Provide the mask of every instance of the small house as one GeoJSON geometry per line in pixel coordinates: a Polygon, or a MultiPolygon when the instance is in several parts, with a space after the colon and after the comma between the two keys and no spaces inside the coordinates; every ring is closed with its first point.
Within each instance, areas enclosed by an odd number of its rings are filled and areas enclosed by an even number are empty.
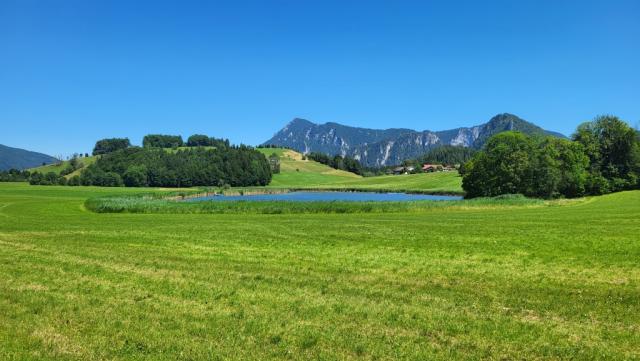
{"type": "Polygon", "coordinates": [[[439,170],[439,166],[434,164],[424,164],[422,168],[423,172],[435,172],[439,170]]]}

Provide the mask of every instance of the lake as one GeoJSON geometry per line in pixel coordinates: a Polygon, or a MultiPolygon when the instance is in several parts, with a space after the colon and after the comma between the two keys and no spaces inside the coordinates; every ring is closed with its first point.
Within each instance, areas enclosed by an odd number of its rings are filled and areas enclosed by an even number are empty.
{"type": "Polygon", "coordinates": [[[187,201],[296,201],[301,202],[324,201],[391,201],[395,202],[424,200],[441,201],[460,200],[464,198],[460,196],[434,195],[395,193],[357,192],[320,192],[298,191],[295,192],[272,194],[240,195],[220,195],[199,197],[187,199],[187,201]]]}

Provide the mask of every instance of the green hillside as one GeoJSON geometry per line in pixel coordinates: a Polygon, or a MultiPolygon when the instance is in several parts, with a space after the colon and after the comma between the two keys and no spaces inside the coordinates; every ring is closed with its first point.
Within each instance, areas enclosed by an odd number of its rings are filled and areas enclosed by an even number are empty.
{"type": "Polygon", "coordinates": [[[281,159],[281,173],[274,175],[269,187],[277,188],[321,189],[366,190],[409,191],[420,192],[447,193],[462,193],[461,178],[457,172],[444,172],[402,175],[390,175],[370,177],[362,177],[355,174],[335,169],[311,160],[302,160],[302,155],[296,151],[279,148],[264,148],[259,150],[267,156],[275,152],[281,159]]]}
{"type": "MultiPolygon", "coordinates": [[[[53,172],[59,174],[63,170],[69,165],[69,160],[66,161],[58,162],[54,164],[44,165],[46,166],[41,166],[29,169],[29,171],[34,172],[36,171],[45,174],[49,172],[53,172]]],[[[78,158],[79,162],[85,166],[83,168],[92,164],[97,160],[97,156],[91,156],[85,157],[78,158]]],[[[67,178],[77,175],[81,172],[82,168],[81,168],[65,176],[67,178]]]]}
{"type": "Polygon", "coordinates": [[[150,189],[41,186],[3,182],[0,191],[0,360],[200,360],[211,359],[258,360],[532,360],[536,359],[609,360],[639,359],[640,283],[638,224],[640,217],[640,191],[624,192],[584,200],[518,207],[434,208],[412,213],[364,214],[143,214],[93,213],[84,208],[87,197],[146,193],[150,189]]]}
{"type": "MultiPolygon", "coordinates": [[[[405,175],[390,175],[371,177],[363,177],[346,171],[338,170],[312,160],[303,160],[302,154],[295,151],[281,148],[259,148],[258,150],[266,156],[276,153],[280,157],[281,165],[281,173],[273,175],[273,179],[267,188],[277,188],[349,190],[376,190],[426,192],[439,193],[461,193],[461,179],[456,172],[446,172],[405,175]]],[[[58,174],[68,166],[68,160],[59,163],[33,168],[29,170],[43,173],[52,172],[58,174]]],[[[86,158],[79,158],[85,167],[95,162],[98,156],[91,156],[86,158]]],[[[69,178],[80,173],[82,168],[65,177],[69,178]]],[[[171,152],[176,150],[167,149],[171,152]]]]}
{"type": "Polygon", "coordinates": [[[275,153],[280,157],[281,167],[281,173],[273,175],[273,179],[269,186],[274,187],[296,187],[315,186],[338,183],[346,180],[361,179],[362,177],[353,173],[334,169],[326,165],[310,160],[302,160],[302,154],[292,150],[277,148],[259,148],[258,150],[267,156],[275,153]]]}

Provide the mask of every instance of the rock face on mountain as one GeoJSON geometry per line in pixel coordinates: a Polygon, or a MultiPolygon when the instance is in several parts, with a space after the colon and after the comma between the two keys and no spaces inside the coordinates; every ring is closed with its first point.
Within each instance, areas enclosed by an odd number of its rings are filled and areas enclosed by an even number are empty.
{"type": "Polygon", "coordinates": [[[45,164],[53,163],[58,161],[57,159],[48,155],[22,149],[5,146],[0,144],[0,171],[12,169],[23,169],[35,167],[45,164]]]}
{"type": "Polygon", "coordinates": [[[304,153],[315,152],[321,152],[333,155],[352,156],[366,166],[376,167],[399,164],[406,159],[417,157],[436,147],[444,145],[453,145],[477,148],[481,148],[489,137],[504,131],[515,130],[531,135],[548,135],[560,137],[565,137],[558,133],[547,131],[514,115],[506,113],[497,115],[484,124],[473,126],[441,131],[417,131],[409,129],[396,128],[380,130],[346,126],[336,123],[316,124],[307,120],[296,118],[263,144],[268,145],[286,146],[304,153]]]}

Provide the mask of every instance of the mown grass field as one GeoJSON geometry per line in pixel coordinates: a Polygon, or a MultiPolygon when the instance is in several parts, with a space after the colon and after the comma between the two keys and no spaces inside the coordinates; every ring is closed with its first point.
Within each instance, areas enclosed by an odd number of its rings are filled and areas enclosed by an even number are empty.
{"type": "Polygon", "coordinates": [[[0,182],[0,360],[96,360],[100,359],[173,360],[226,359],[249,360],[292,359],[352,360],[551,359],[640,359],[640,192],[626,192],[553,206],[435,208],[411,213],[262,215],[258,214],[97,214],[83,208],[87,197],[137,193],[149,190],[40,186],[0,182]]]}

